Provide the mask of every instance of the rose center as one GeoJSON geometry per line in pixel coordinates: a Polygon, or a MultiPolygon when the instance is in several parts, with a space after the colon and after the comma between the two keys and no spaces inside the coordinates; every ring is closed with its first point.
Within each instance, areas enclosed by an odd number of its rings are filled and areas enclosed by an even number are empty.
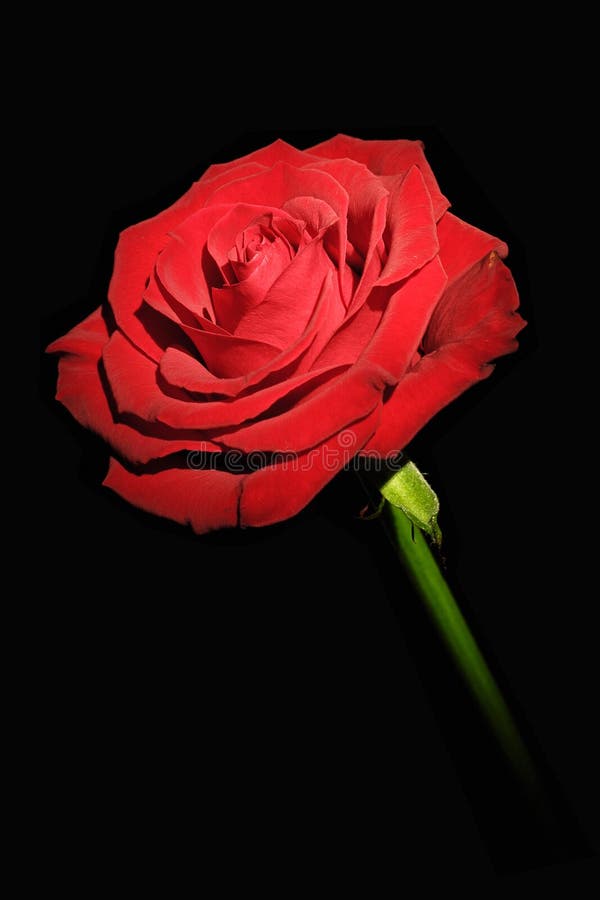
{"type": "Polygon", "coordinates": [[[270,213],[259,217],[238,233],[234,245],[228,253],[228,259],[234,279],[238,283],[247,279],[260,267],[271,264],[278,269],[290,262],[296,253],[301,242],[304,229],[304,223],[276,217],[270,213]]]}

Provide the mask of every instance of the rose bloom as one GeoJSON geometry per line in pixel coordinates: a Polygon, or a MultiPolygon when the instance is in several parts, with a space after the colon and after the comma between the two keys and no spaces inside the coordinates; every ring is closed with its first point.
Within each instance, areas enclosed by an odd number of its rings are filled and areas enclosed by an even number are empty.
{"type": "Polygon", "coordinates": [[[48,348],[61,353],[57,397],[81,424],[94,430],[110,444],[114,454],[104,483],[134,505],[193,527],[199,533],[227,526],[259,526],[280,521],[298,512],[355,455],[394,457],[438,410],[493,370],[490,361],[516,348],[515,336],[524,324],[516,312],[518,296],[511,274],[502,262],[507,245],[451,215],[418,141],[366,141],[339,135],[303,152],[280,141],[232,162],[211,166],[180,200],[159,215],[126,229],[119,238],[106,308],[100,308],[48,348]]]}

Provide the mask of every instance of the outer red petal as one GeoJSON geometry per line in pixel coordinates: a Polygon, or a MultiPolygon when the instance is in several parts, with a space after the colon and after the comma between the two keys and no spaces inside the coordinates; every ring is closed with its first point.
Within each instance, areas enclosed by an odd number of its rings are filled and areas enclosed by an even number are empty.
{"type": "Polygon", "coordinates": [[[102,312],[98,309],[66,335],[51,344],[47,351],[67,354],[60,359],[57,398],[70,412],[79,423],[95,431],[111,444],[116,451],[134,463],[142,463],[183,450],[218,450],[217,446],[208,441],[194,439],[193,432],[182,439],[175,432],[170,438],[169,430],[157,425],[149,429],[150,433],[143,433],[135,428],[115,420],[99,370],[102,350],[109,338],[102,312]]]}
{"type": "Polygon", "coordinates": [[[210,166],[206,173],[207,177],[212,178],[226,174],[244,165],[253,164],[265,167],[271,167],[278,162],[284,162],[297,167],[306,166],[311,160],[311,153],[297,149],[279,138],[272,143],[235,160],[210,166]]]}
{"type": "Polygon", "coordinates": [[[202,533],[225,527],[235,527],[238,523],[238,509],[241,490],[242,476],[223,471],[186,468],[172,468],[153,473],[134,473],[124,467],[116,459],[111,459],[108,473],[103,483],[130,503],[154,514],[172,519],[182,524],[190,524],[195,532],[202,533]]]}
{"type": "Polygon", "coordinates": [[[397,454],[435,414],[474,383],[490,374],[491,369],[485,369],[465,358],[464,348],[459,345],[448,345],[436,353],[423,358],[402,380],[396,387],[384,407],[380,425],[375,435],[364,448],[364,454],[386,457],[397,454]]]}
{"type": "Polygon", "coordinates": [[[448,211],[437,224],[440,257],[451,283],[471,268],[474,262],[494,251],[502,258],[506,257],[508,253],[508,247],[503,241],[465,222],[448,211]]]}
{"type": "Polygon", "coordinates": [[[384,407],[380,427],[364,451],[386,456],[402,449],[432,416],[471,385],[491,373],[490,361],[516,349],[515,337],[525,323],[515,312],[518,302],[518,296],[511,274],[495,254],[480,261],[448,288],[431,320],[430,328],[434,336],[443,335],[449,340],[422,358],[397,385],[384,407]],[[454,308],[458,310],[457,319],[448,319],[443,313],[454,308]],[[441,320],[433,326],[439,308],[441,320]]]}
{"type": "Polygon", "coordinates": [[[198,534],[239,524],[243,526],[263,526],[284,520],[296,514],[344,467],[361,448],[377,426],[380,412],[378,408],[369,415],[339,435],[306,453],[268,465],[249,474],[187,468],[136,474],[123,467],[117,460],[111,459],[109,471],[104,483],[129,502],[147,511],[191,526],[198,534]]]}
{"type": "Polygon", "coordinates": [[[420,170],[431,197],[436,221],[449,206],[448,200],[441,194],[435,177],[426,159],[422,142],[403,140],[363,140],[341,134],[308,149],[307,153],[334,159],[347,157],[363,163],[376,175],[397,175],[405,173],[415,164],[420,170]]]}
{"type": "Polygon", "coordinates": [[[367,415],[380,405],[384,389],[394,383],[392,376],[376,365],[366,361],[358,363],[342,375],[317,388],[308,396],[286,411],[270,418],[262,419],[239,428],[211,432],[211,439],[227,447],[245,452],[262,451],[279,452],[303,450],[317,445],[351,424],[367,415]]]}
{"type": "Polygon", "coordinates": [[[379,404],[368,416],[350,425],[341,432],[308,452],[296,455],[293,459],[267,466],[245,477],[240,504],[240,525],[263,526],[284,520],[298,513],[352,458],[362,447],[377,427],[381,408],[379,404]]]}
{"type": "Polygon", "coordinates": [[[259,416],[287,395],[316,388],[340,372],[336,368],[323,369],[290,378],[257,392],[229,401],[200,401],[191,397],[184,399],[170,396],[163,392],[157,381],[157,365],[136,349],[120,332],[115,332],[104,348],[103,357],[107,375],[120,414],[134,414],[148,423],[160,422],[172,428],[202,430],[237,426],[241,423],[259,416]]]}
{"type": "Polygon", "coordinates": [[[444,294],[431,319],[423,343],[425,353],[430,353],[450,343],[459,342],[472,345],[476,339],[482,341],[481,354],[484,362],[517,349],[512,341],[508,347],[503,344],[506,327],[513,329],[515,322],[514,312],[518,306],[518,295],[510,272],[493,253],[451,285],[444,294]]]}

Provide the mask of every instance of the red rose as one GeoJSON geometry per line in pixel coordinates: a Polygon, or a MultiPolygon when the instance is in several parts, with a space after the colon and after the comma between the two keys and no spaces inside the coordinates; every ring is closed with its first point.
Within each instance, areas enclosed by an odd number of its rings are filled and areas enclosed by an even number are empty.
{"type": "Polygon", "coordinates": [[[341,135],[303,152],[280,141],[231,163],[211,166],[179,201],[162,213],[122,232],[117,249],[107,311],[99,309],[48,349],[61,352],[57,397],[81,423],[102,435],[115,451],[104,483],[135,505],[204,531],[226,526],[270,524],[296,514],[355,453],[394,456],[441,407],[493,370],[489,361],[516,348],[515,337],[522,326],[514,281],[502,261],[507,246],[450,214],[418,141],[364,141],[341,135]]]}

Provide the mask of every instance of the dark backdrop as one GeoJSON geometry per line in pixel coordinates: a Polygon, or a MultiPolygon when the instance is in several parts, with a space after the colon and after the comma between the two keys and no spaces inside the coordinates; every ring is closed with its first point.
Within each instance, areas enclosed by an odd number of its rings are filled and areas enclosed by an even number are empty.
{"type": "Polygon", "coordinates": [[[403,102],[338,103],[333,94],[280,104],[263,89],[202,94],[178,93],[176,72],[165,82],[130,75],[90,82],[81,94],[68,78],[52,96],[52,126],[44,137],[51,164],[44,174],[54,193],[48,238],[53,274],[42,297],[42,348],[104,300],[119,230],[171,204],[210,163],[232,159],[280,136],[302,148],[341,131],[365,138],[423,138],[431,164],[457,215],[506,239],[527,325],[518,354],[499,362],[495,374],[443,411],[414,441],[410,452],[440,494],[449,579],[510,703],[546,782],[556,821],[545,835],[511,784],[378,527],[356,520],[363,500],[351,474],[339,476],[299,517],[276,527],[195,537],[190,531],[130,507],[100,485],[107,463],[107,449],[53,401],[56,360],[41,361],[42,557],[53,595],[42,617],[52,639],[46,686],[63,800],[74,824],[100,840],[72,837],[85,860],[102,847],[108,859],[127,853],[151,870],[153,841],[160,856],[168,845],[198,864],[200,884],[207,858],[216,863],[226,883],[234,870],[262,880],[282,869],[281,884],[296,883],[319,859],[328,861],[328,880],[367,871],[372,883],[384,873],[400,885],[413,876],[421,886],[473,884],[484,896],[549,879],[567,886],[589,876],[595,817],[593,783],[590,594],[577,577],[578,531],[571,514],[571,481],[562,476],[576,417],[562,386],[580,331],[570,314],[586,291],[586,271],[573,266],[577,244],[574,188],[564,174],[574,123],[565,113],[551,119],[522,101],[520,91],[473,104],[403,102]]]}

